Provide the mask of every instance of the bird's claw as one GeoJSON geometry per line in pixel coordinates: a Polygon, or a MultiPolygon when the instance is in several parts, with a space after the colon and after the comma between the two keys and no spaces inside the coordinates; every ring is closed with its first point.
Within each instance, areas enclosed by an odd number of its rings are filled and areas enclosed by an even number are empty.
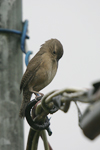
{"type": "Polygon", "coordinates": [[[41,94],[40,96],[36,96],[35,98],[37,101],[41,100],[43,96],[41,94]]]}

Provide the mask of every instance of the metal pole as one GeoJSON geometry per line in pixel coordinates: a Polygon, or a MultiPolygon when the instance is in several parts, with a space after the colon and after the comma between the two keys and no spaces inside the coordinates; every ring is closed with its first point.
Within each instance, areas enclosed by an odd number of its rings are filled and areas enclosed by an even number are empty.
{"type": "MultiPolygon", "coordinates": [[[[23,150],[24,148],[23,135],[23,121],[18,117],[19,113],[20,104],[22,99],[20,94],[19,93],[19,87],[22,75],[22,53],[20,49],[20,35],[18,35],[10,33],[0,33],[0,150],[23,150]]],[[[13,29],[21,31],[22,29],[22,1],[20,0],[0,0],[0,28],[9,29],[13,29]]]]}

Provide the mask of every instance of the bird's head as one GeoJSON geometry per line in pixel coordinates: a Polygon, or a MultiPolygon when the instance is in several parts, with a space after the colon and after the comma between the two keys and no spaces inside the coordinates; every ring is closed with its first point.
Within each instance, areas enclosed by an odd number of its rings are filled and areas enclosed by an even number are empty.
{"type": "Polygon", "coordinates": [[[48,51],[52,57],[58,61],[60,61],[58,60],[62,57],[63,53],[63,47],[60,41],[56,39],[51,39],[47,41],[42,45],[45,49],[47,53],[48,51]]]}

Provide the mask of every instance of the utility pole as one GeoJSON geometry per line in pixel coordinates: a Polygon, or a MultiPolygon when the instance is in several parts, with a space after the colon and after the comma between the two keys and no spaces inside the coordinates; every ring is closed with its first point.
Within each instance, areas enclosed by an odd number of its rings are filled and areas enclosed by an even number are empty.
{"type": "MultiPolygon", "coordinates": [[[[19,91],[19,87],[22,75],[22,53],[20,49],[20,42],[21,38],[20,35],[18,35],[10,33],[4,33],[0,32],[0,150],[23,150],[24,148],[23,135],[23,123],[22,119],[19,118],[19,111],[22,98],[19,91]]],[[[9,29],[13,29],[17,30],[22,31],[22,0],[0,0],[0,28],[9,29]]]]}

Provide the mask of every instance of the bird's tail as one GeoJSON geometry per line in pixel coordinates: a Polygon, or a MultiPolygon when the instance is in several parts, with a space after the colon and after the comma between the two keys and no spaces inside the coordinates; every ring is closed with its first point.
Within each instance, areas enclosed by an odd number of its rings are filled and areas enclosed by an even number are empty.
{"type": "Polygon", "coordinates": [[[20,109],[19,113],[19,117],[24,118],[25,116],[25,109],[27,105],[31,98],[32,93],[28,91],[23,91],[23,98],[20,109]]]}

